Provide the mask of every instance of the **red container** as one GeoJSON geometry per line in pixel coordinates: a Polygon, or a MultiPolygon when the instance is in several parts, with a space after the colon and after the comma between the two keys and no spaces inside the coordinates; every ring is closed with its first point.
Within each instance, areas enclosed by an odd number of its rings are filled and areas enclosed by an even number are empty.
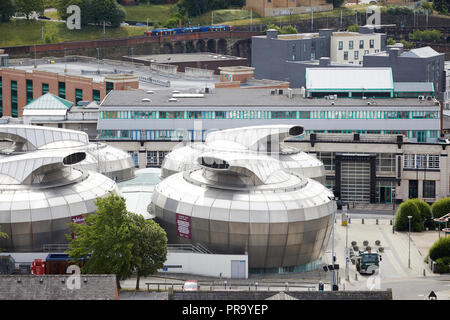
{"type": "Polygon", "coordinates": [[[32,274],[37,275],[41,275],[45,274],[45,261],[44,261],[40,259],[35,259],[32,263],[31,270],[32,274]]]}

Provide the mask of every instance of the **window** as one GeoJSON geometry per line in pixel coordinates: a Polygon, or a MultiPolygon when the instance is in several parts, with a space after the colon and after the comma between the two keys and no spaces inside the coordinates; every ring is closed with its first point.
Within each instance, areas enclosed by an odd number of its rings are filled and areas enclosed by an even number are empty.
{"type": "Polygon", "coordinates": [[[311,117],[311,111],[299,111],[299,119],[310,119],[311,117]]]}
{"type": "Polygon", "coordinates": [[[378,153],[376,159],[376,171],[391,172],[395,172],[396,168],[396,166],[395,155],[390,153],[378,153]]]}
{"type": "Polygon", "coordinates": [[[374,48],[374,41],[372,38],[370,41],[370,48],[374,48]]]}
{"type": "Polygon", "coordinates": [[[354,51],[354,59],[357,60],[359,59],[359,52],[358,51],[354,51]]]}
{"type": "Polygon", "coordinates": [[[224,111],[215,111],[215,119],[225,119],[226,117],[226,112],[224,111]]]}
{"type": "Polygon", "coordinates": [[[359,49],[363,49],[364,47],[364,40],[360,40],[359,43],[359,49]]]}
{"type": "Polygon", "coordinates": [[[364,50],[364,55],[365,55],[369,54],[369,50],[364,50]]]}
{"type": "Polygon", "coordinates": [[[343,50],[343,41],[339,41],[338,44],[338,50],[343,50]]]}
{"type": "Polygon", "coordinates": [[[129,153],[133,160],[135,165],[135,167],[139,167],[139,156],[138,152],[132,151],[127,152],[129,153]]]}
{"type": "Polygon", "coordinates": [[[350,40],[349,43],[349,50],[352,50],[354,46],[353,44],[354,44],[353,40],[350,40]]]}
{"type": "Polygon", "coordinates": [[[112,82],[108,82],[107,80],[106,85],[106,94],[107,94],[114,89],[114,84],[112,82]]]}
{"type": "Polygon", "coordinates": [[[96,101],[98,104],[100,101],[100,90],[93,90],[93,101],[96,101]]]}
{"type": "Polygon", "coordinates": [[[409,199],[418,198],[418,181],[416,180],[409,180],[409,192],[408,197],[409,199]]]}
{"type": "Polygon", "coordinates": [[[64,99],[66,98],[66,94],[65,89],[66,89],[65,82],[58,82],[58,95],[59,97],[64,99]]]}
{"type": "Polygon", "coordinates": [[[188,118],[191,119],[201,119],[202,117],[202,112],[200,111],[189,111],[188,114],[188,118]]]}
{"type": "Polygon", "coordinates": [[[271,114],[272,119],[296,119],[296,111],[272,111],[271,114]]]}
{"type": "Polygon", "coordinates": [[[42,83],[42,95],[43,95],[49,92],[49,84],[45,83],[42,83]]]}
{"type": "Polygon", "coordinates": [[[335,170],[334,153],[332,152],[317,152],[317,158],[323,162],[325,169],[326,170],[331,171],[335,170]]]}
{"type": "Polygon", "coordinates": [[[11,116],[13,117],[17,117],[18,115],[18,106],[17,87],[17,81],[11,81],[11,116]]]}
{"type": "Polygon", "coordinates": [[[81,89],[75,89],[75,104],[78,105],[78,102],[83,100],[83,90],[81,89]]]}
{"type": "Polygon", "coordinates": [[[184,117],[184,112],[182,111],[167,111],[169,112],[163,111],[159,111],[159,118],[162,119],[183,119],[184,117]]]}
{"type": "Polygon", "coordinates": [[[344,51],[344,60],[348,60],[348,51],[344,51]]]}
{"type": "Polygon", "coordinates": [[[423,183],[423,198],[435,198],[436,195],[435,192],[436,187],[435,182],[434,180],[424,180],[423,183]]]}
{"type": "Polygon", "coordinates": [[[438,155],[415,154],[414,154],[405,154],[404,157],[404,168],[409,169],[439,169],[440,167],[440,156],[438,155]]]}
{"type": "Polygon", "coordinates": [[[27,104],[33,101],[33,81],[29,79],[27,79],[26,82],[26,98],[27,104]]]}

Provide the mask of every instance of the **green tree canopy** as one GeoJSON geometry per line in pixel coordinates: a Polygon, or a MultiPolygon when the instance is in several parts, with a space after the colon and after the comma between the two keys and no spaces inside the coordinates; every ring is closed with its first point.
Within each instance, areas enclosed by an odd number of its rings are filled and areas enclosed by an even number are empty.
{"type": "Polygon", "coordinates": [[[15,0],[17,12],[25,15],[27,19],[30,19],[32,14],[35,12],[39,14],[43,14],[45,8],[45,4],[44,0],[15,0]]]}
{"type": "Polygon", "coordinates": [[[119,27],[122,22],[124,21],[126,14],[122,6],[119,5],[116,0],[56,0],[56,7],[59,15],[64,21],[69,16],[66,11],[68,6],[73,5],[79,6],[81,10],[81,24],[85,26],[90,23],[101,25],[105,22],[105,23],[114,27],[119,27]]]}
{"type": "Polygon", "coordinates": [[[389,45],[395,45],[396,41],[392,38],[388,38],[386,44],[389,45]]]}
{"type": "Polygon", "coordinates": [[[417,199],[411,199],[410,201],[414,203],[417,207],[419,210],[420,215],[425,227],[432,228],[434,228],[434,222],[432,218],[431,206],[429,204],[422,200],[415,198],[417,199]]]}
{"type": "Polygon", "coordinates": [[[418,208],[416,204],[413,201],[409,200],[402,203],[399,207],[396,214],[395,219],[395,229],[398,231],[409,231],[409,221],[408,216],[412,216],[411,223],[411,231],[419,232],[424,230],[423,221],[418,208]]]}
{"type": "Polygon", "coordinates": [[[437,200],[439,201],[434,202],[432,206],[431,207],[433,218],[439,218],[448,213],[450,213],[450,197],[446,198],[444,198],[437,200]]]}
{"type": "Polygon", "coordinates": [[[433,8],[441,14],[448,15],[450,11],[450,1],[448,0],[433,0],[433,8]]]}
{"type": "Polygon", "coordinates": [[[357,24],[353,24],[353,25],[348,26],[348,31],[351,32],[359,32],[359,26],[357,24]]]}
{"type": "Polygon", "coordinates": [[[183,16],[186,12],[189,17],[193,17],[198,16],[209,11],[214,10],[224,9],[232,7],[241,7],[245,5],[245,0],[182,0],[177,3],[181,13],[183,16]]]}
{"type": "Polygon", "coordinates": [[[442,237],[435,241],[433,245],[430,247],[429,252],[429,256],[432,260],[436,260],[440,258],[449,257],[450,257],[450,236],[445,236],[447,237],[442,237]]]}
{"type": "Polygon", "coordinates": [[[326,0],[327,3],[333,4],[333,7],[336,8],[341,7],[344,2],[344,0],[326,0]]]}
{"type": "MultiPolygon", "coordinates": [[[[8,235],[5,233],[0,231],[0,239],[4,238],[8,238],[8,235]]],[[[0,247],[0,251],[1,253],[1,249],[0,247]]]]}
{"type": "Polygon", "coordinates": [[[88,260],[82,268],[82,273],[99,274],[117,274],[117,287],[120,288],[120,279],[125,279],[131,276],[133,270],[137,271],[139,276],[146,276],[154,272],[161,267],[166,258],[167,248],[166,250],[167,239],[164,231],[154,221],[145,221],[140,216],[127,212],[124,198],[112,194],[105,198],[100,198],[96,200],[97,212],[87,217],[85,224],[69,224],[75,237],[67,236],[70,241],[68,253],[74,262],[89,256],[88,260]]]}
{"type": "Polygon", "coordinates": [[[0,3],[0,20],[1,22],[5,22],[9,21],[14,14],[15,14],[16,8],[15,4],[13,0],[1,0],[0,3]]]}
{"type": "Polygon", "coordinates": [[[139,285],[140,277],[144,277],[156,273],[158,269],[164,268],[162,267],[167,258],[167,237],[165,232],[157,223],[152,220],[145,220],[141,215],[132,214],[132,223],[133,245],[132,250],[133,258],[133,265],[136,271],[137,280],[136,283],[136,289],[139,290],[139,285]]]}

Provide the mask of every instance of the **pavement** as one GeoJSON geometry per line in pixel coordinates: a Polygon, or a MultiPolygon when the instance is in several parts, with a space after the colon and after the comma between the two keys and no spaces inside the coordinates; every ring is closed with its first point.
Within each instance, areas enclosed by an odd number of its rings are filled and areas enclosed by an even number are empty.
{"type": "MultiPolygon", "coordinates": [[[[409,246],[408,232],[393,232],[391,222],[392,214],[367,214],[363,212],[349,214],[351,221],[348,227],[342,226],[340,213],[336,214],[335,235],[335,255],[340,268],[337,275],[339,280],[339,290],[381,290],[392,289],[394,300],[425,300],[432,290],[436,293],[438,300],[450,300],[450,275],[433,274],[424,260],[430,247],[439,236],[437,231],[426,231],[419,233],[411,233],[411,241],[409,246]],[[356,241],[358,246],[362,249],[365,239],[373,249],[383,247],[380,270],[377,274],[369,276],[359,274],[354,265],[350,262],[346,265],[345,254],[346,243],[349,247],[352,241],[356,241]],[[375,245],[376,240],[380,241],[380,246],[375,245]],[[348,268],[348,277],[345,275],[348,268]]],[[[227,290],[260,290],[281,291],[285,290],[284,283],[288,283],[290,291],[297,290],[317,290],[318,281],[324,282],[326,290],[330,290],[330,273],[319,269],[311,272],[276,275],[250,275],[249,279],[227,279],[227,290]],[[255,281],[260,285],[257,289],[254,285],[255,281]]],[[[168,283],[165,288],[161,285],[161,290],[168,288],[173,282],[179,290],[184,281],[194,279],[204,283],[203,290],[211,290],[209,285],[213,286],[213,290],[224,290],[223,279],[193,275],[161,273],[149,278],[141,279],[141,289],[146,290],[145,282],[153,282],[168,283]]],[[[152,298],[159,299],[159,296],[151,296],[148,292],[143,292],[133,296],[129,293],[123,295],[121,291],[119,299],[135,299],[152,298]]],[[[128,290],[135,288],[135,279],[131,278],[120,282],[123,289],[128,290]]],[[[328,247],[322,259],[326,264],[330,264],[331,258],[331,236],[328,247]]]]}

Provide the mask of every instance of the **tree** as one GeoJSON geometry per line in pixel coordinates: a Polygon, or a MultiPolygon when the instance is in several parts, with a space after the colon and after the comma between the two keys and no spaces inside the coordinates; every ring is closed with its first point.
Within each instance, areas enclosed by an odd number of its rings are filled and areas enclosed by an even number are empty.
{"type": "Polygon", "coordinates": [[[116,274],[117,287],[120,288],[120,279],[124,279],[130,276],[133,268],[133,257],[132,253],[133,243],[131,240],[132,234],[131,219],[129,214],[126,210],[124,198],[115,195],[111,193],[109,197],[97,199],[95,203],[98,209],[96,213],[88,216],[85,224],[80,224],[70,223],[71,228],[75,238],[73,240],[69,234],[67,237],[70,242],[67,253],[71,257],[73,262],[77,262],[80,259],[84,259],[89,256],[88,260],[82,268],[82,273],[105,274],[116,274]]]}
{"type": "Polygon", "coordinates": [[[412,202],[416,205],[419,210],[420,215],[425,227],[432,229],[434,228],[434,222],[432,218],[431,206],[429,204],[422,200],[415,198],[417,199],[411,199],[412,202]]]}
{"type": "Polygon", "coordinates": [[[14,4],[13,0],[3,0],[1,1],[0,2],[0,20],[1,22],[5,22],[9,21],[14,14],[16,10],[15,2],[14,4]]]}
{"type": "Polygon", "coordinates": [[[344,2],[344,0],[326,0],[327,3],[333,4],[333,8],[336,8],[341,7],[344,2]]]}
{"type": "MultiPolygon", "coordinates": [[[[0,239],[4,238],[8,238],[8,235],[5,233],[0,231],[0,239]]],[[[0,251],[1,253],[1,248],[0,251]]]]}
{"type": "Polygon", "coordinates": [[[450,257],[450,237],[448,236],[446,237],[442,237],[435,241],[433,245],[430,247],[429,252],[429,256],[431,259],[436,261],[437,259],[446,257],[450,257]]]}
{"type": "Polygon", "coordinates": [[[395,45],[396,43],[396,41],[392,38],[388,38],[387,41],[387,45],[395,45]]]}
{"type": "Polygon", "coordinates": [[[16,1],[17,11],[18,12],[25,15],[27,20],[31,18],[32,13],[36,12],[37,13],[42,15],[44,11],[45,7],[45,3],[44,0],[14,0],[16,1]]]}
{"type": "Polygon", "coordinates": [[[408,216],[412,216],[411,223],[411,231],[415,231],[418,232],[423,231],[424,227],[423,226],[423,221],[420,215],[419,209],[418,208],[413,201],[409,200],[402,203],[399,207],[395,217],[395,229],[399,231],[409,231],[409,221],[408,216]]]}
{"type": "Polygon", "coordinates": [[[353,24],[353,25],[348,26],[348,31],[351,32],[359,32],[359,26],[357,24],[353,24]]]}
{"type": "Polygon", "coordinates": [[[433,203],[433,204],[431,207],[433,218],[439,218],[448,213],[450,213],[450,198],[443,198],[439,200],[433,203]]]}
{"type": "Polygon", "coordinates": [[[441,14],[448,15],[450,11],[450,1],[448,0],[433,0],[433,8],[441,14]]]}
{"type": "Polygon", "coordinates": [[[124,21],[126,14],[122,6],[119,5],[116,0],[57,0],[56,6],[57,8],[58,14],[64,21],[69,16],[66,11],[68,6],[73,5],[79,6],[81,10],[81,24],[85,26],[90,23],[101,25],[105,22],[113,27],[119,27],[122,21],[124,21]]]}
{"type": "Polygon", "coordinates": [[[167,237],[165,232],[157,223],[152,220],[145,220],[141,215],[132,214],[132,228],[131,228],[133,236],[132,240],[133,242],[132,253],[134,258],[133,265],[136,271],[137,280],[136,281],[136,290],[139,290],[140,277],[144,277],[156,273],[158,269],[164,268],[162,267],[167,258],[167,237]]]}

